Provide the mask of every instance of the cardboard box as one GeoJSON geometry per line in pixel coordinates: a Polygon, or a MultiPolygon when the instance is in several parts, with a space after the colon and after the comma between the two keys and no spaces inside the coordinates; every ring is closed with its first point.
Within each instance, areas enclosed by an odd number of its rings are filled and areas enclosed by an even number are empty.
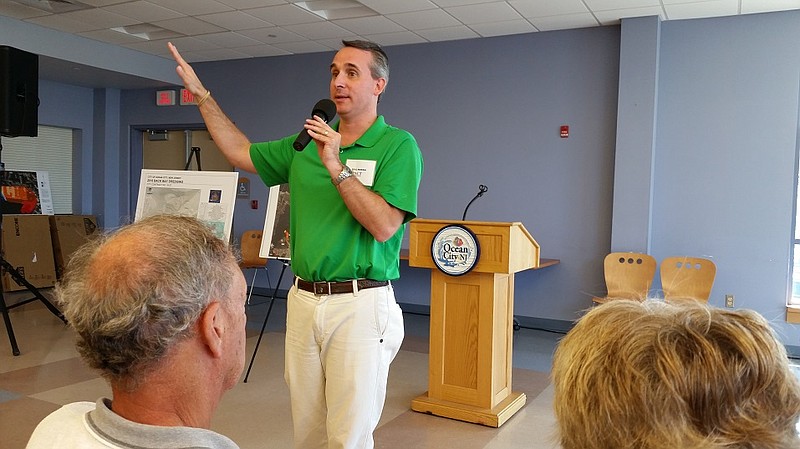
{"type": "MultiPolygon", "coordinates": [[[[5,258],[29,283],[38,288],[52,287],[55,283],[56,277],[50,231],[50,224],[49,217],[45,215],[4,215],[2,228],[3,250],[5,258]]],[[[25,286],[18,283],[4,270],[2,278],[3,291],[12,291],[25,290],[25,286]]]]}
{"type": "Polygon", "coordinates": [[[55,215],[50,217],[50,228],[57,279],[61,278],[67,263],[70,257],[79,247],[87,242],[93,237],[99,235],[99,231],[97,225],[96,217],[89,215],[55,215]]]}

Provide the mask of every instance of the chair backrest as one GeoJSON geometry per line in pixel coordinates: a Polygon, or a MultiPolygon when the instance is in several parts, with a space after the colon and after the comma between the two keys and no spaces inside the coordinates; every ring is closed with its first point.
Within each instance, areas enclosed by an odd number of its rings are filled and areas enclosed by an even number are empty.
{"type": "Polygon", "coordinates": [[[268,259],[259,257],[259,255],[262,239],[262,230],[248,230],[243,232],[240,243],[242,260],[240,264],[240,268],[255,268],[264,267],[268,259]]]}
{"type": "Polygon", "coordinates": [[[604,260],[604,275],[606,283],[608,299],[630,299],[643,301],[648,298],[650,287],[655,275],[657,263],[653,257],[647,254],[630,252],[614,252],[607,255],[604,260]]]}
{"type": "Polygon", "coordinates": [[[704,258],[681,256],[665,258],[661,263],[660,273],[661,277],[661,282],[665,300],[678,299],[694,299],[702,301],[708,301],[716,274],[716,267],[713,261],[704,258]]]}

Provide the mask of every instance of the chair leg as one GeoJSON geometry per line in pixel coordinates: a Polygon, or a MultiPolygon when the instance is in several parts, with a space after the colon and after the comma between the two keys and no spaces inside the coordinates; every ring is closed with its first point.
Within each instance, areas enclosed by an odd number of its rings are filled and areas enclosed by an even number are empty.
{"type": "Polygon", "coordinates": [[[256,269],[255,268],[253,277],[248,293],[247,299],[247,303],[249,306],[251,297],[255,284],[256,278],[258,273],[258,269],[256,269]]]}

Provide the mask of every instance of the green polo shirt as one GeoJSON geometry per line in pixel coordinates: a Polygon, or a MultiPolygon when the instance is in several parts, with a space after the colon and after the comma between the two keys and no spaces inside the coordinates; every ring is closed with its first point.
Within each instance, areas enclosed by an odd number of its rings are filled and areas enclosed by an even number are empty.
{"type": "MultiPolygon", "coordinates": [[[[295,275],[310,281],[338,281],[359,278],[390,280],[399,278],[399,251],[406,223],[417,215],[417,193],[423,170],[423,163],[420,150],[413,136],[406,131],[386,124],[382,115],[369,128],[353,145],[341,148],[340,160],[351,167],[368,188],[382,197],[390,204],[406,213],[404,224],[387,242],[377,242],[371,234],[356,221],[344,203],[319,157],[316,145],[313,139],[303,152],[296,152],[292,147],[296,134],[280,140],[251,144],[250,155],[259,175],[266,185],[271,186],[288,182],[290,189],[290,236],[291,268],[295,275]]],[[[338,121],[331,126],[338,129],[338,121]]]]}

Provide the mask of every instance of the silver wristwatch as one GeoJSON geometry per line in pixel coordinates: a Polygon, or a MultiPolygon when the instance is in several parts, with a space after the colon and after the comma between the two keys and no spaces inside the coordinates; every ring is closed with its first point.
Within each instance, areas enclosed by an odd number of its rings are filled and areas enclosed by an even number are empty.
{"type": "Polygon", "coordinates": [[[351,168],[344,164],[342,170],[336,178],[332,178],[331,181],[334,186],[337,186],[346,179],[354,175],[351,169],[351,168]]]}

